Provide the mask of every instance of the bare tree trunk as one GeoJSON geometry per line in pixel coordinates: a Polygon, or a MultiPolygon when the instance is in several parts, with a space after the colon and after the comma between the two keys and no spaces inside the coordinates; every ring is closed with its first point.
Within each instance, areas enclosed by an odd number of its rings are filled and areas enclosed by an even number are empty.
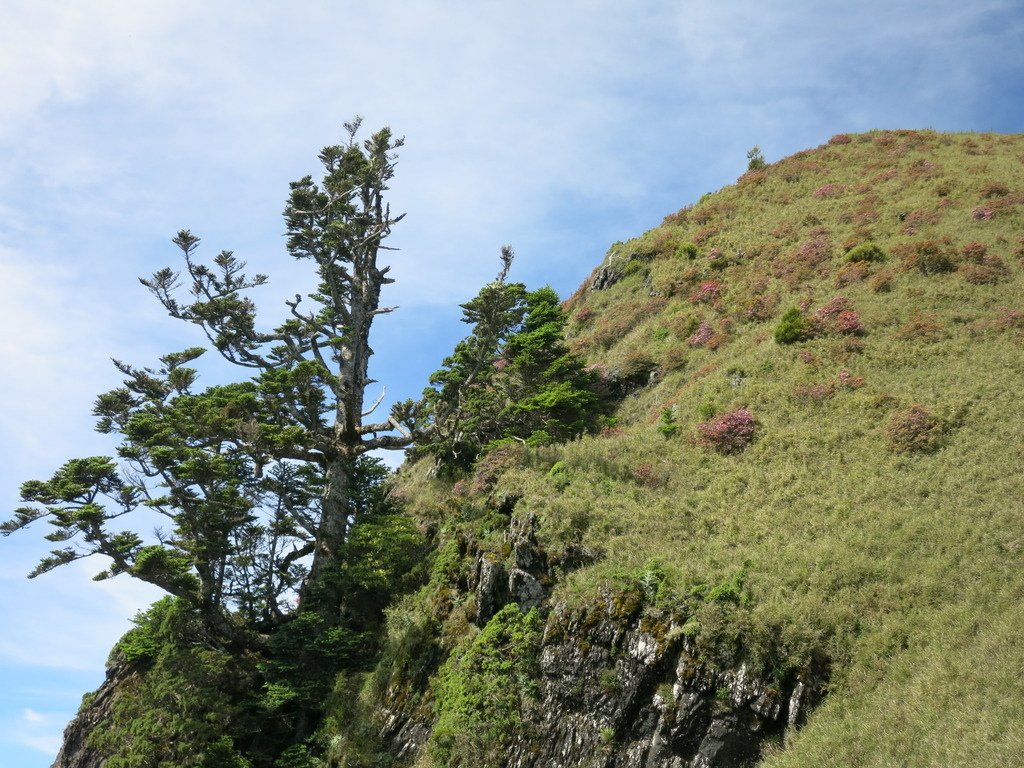
{"type": "Polygon", "coordinates": [[[329,461],[326,470],[326,480],[322,500],[322,514],[310,574],[304,584],[299,598],[303,608],[316,610],[329,624],[336,625],[340,619],[340,609],[343,599],[341,580],[342,555],[348,531],[352,477],[350,461],[342,456],[329,461]]]}

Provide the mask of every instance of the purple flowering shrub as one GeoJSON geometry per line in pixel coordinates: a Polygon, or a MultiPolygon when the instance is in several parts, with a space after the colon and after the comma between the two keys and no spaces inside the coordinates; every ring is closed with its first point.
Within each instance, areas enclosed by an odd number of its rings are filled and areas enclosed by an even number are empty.
{"type": "Polygon", "coordinates": [[[803,385],[797,386],[794,390],[793,395],[796,400],[803,403],[819,403],[831,398],[835,393],[835,385],[827,382],[813,385],[803,385]]]}
{"type": "Polygon", "coordinates": [[[809,236],[795,251],[789,254],[775,257],[772,261],[772,269],[774,276],[785,282],[792,290],[801,282],[819,275],[827,261],[832,257],[833,249],[828,230],[819,227],[810,231],[809,236]]]}
{"type": "Polygon", "coordinates": [[[834,332],[845,335],[860,335],[865,332],[859,314],[854,310],[850,301],[843,296],[837,296],[814,312],[814,319],[818,325],[819,331],[834,332]]]}

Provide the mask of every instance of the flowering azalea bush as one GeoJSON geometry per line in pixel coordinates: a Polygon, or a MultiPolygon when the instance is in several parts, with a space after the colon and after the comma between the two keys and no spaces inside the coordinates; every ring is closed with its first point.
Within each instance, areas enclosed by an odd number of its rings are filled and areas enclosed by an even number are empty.
{"type": "Polygon", "coordinates": [[[846,335],[861,335],[864,330],[859,314],[854,310],[849,300],[841,296],[837,296],[814,312],[814,318],[819,325],[820,330],[837,332],[846,335]]]}
{"type": "Polygon", "coordinates": [[[760,294],[752,297],[745,302],[743,306],[743,317],[750,322],[764,321],[773,316],[779,303],[779,296],[776,294],[760,294]]]}
{"type": "Polygon", "coordinates": [[[650,487],[656,487],[661,484],[661,478],[659,478],[652,464],[648,463],[641,463],[632,469],[633,480],[640,485],[650,487]]]}
{"type": "Polygon", "coordinates": [[[1004,196],[1009,193],[1009,189],[1005,183],[994,181],[984,184],[980,191],[982,197],[987,199],[1004,196]]]}
{"type": "Polygon", "coordinates": [[[861,335],[864,331],[863,326],[859,314],[853,310],[844,310],[837,315],[835,319],[835,329],[840,333],[846,335],[861,335]]]}
{"type": "Polygon", "coordinates": [[[946,242],[929,239],[917,242],[902,244],[899,248],[904,267],[909,270],[916,269],[924,275],[933,275],[951,272],[956,269],[955,258],[957,252],[946,242]]]}
{"type": "Polygon", "coordinates": [[[815,316],[822,321],[829,321],[833,320],[843,312],[851,310],[852,306],[849,300],[841,296],[837,296],[815,311],[815,316]]]}
{"type": "Polygon", "coordinates": [[[797,401],[805,403],[819,403],[832,397],[835,393],[835,386],[830,383],[823,383],[812,385],[803,385],[797,386],[794,390],[794,397],[797,401]]]}
{"type": "Polygon", "coordinates": [[[976,241],[972,241],[964,245],[961,249],[961,253],[967,261],[980,264],[987,253],[987,245],[976,241]]]}
{"type": "Polygon", "coordinates": [[[1024,311],[1015,309],[1008,307],[1001,307],[999,311],[997,323],[998,327],[1005,330],[1014,329],[1024,330],[1024,311]]]}
{"type": "Polygon", "coordinates": [[[706,321],[702,321],[698,327],[686,341],[692,347],[703,347],[713,338],[715,334],[711,325],[706,321]]]}
{"type": "Polygon", "coordinates": [[[826,198],[833,197],[842,192],[842,185],[832,183],[828,183],[816,189],[813,194],[815,198],[826,198]]]}
{"type": "Polygon", "coordinates": [[[838,386],[847,389],[856,389],[864,385],[865,379],[863,376],[854,375],[848,369],[842,369],[839,373],[837,377],[838,386]]]}
{"type": "Polygon", "coordinates": [[[862,261],[845,264],[836,274],[835,287],[840,288],[863,281],[871,274],[872,266],[870,262],[862,261]]]}
{"type": "Polygon", "coordinates": [[[595,313],[591,307],[581,307],[572,317],[572,319],[579,324],[584,324],[593,317],[595,313]]]}
{"type": "Polygon", "coordinates": [[[977,221],[986,221],[992,219],[995,213],[993,209],[985,206],[977,206],[972,211],[972,218],[977,221]]]}
{"type": "Polygon", "coordinates": [[[696,303],[713,303],[722,295],[722,284],[716,281],[712,280],[703,282],[699,286],[693,293],[690,298],[691,302],[696,303]]]}
{"type": "Polygon", "coordinates": [[[833,250],[830,236],[827,229],[817,227],[810,232],[808,237],[795,251],[785,255],[776,256],[772,261],[772,268],[774,276],[784,281],[792,290],[801,282],[816,276],[821,272],[825,263],[831,258],[833,250]]]}
{"type": "Polygon", "coordinates": [[[734,410],[714,417],[697,425],[698,441],[702,447],[723,454],[736,454],[741,452],[753,441],[755,433],[755,423],[752,413],[746,408],[739,408],[734,410]]]}
{"type": "Polygon", "coordinates": [[[998,283],[1009,275],[1009,269],[1003,260],[994,255],[986,255],[977,263],[968,263],[961,266],[958,271],[968,283],[977,285],[992,284],[998,283]]]}

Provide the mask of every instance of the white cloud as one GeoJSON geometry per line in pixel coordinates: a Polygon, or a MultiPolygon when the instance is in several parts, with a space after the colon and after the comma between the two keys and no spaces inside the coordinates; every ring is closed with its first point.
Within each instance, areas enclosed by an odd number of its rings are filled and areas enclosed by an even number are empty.
{"type": "Polygon", "coordinates": [[[8,446],[17,445],[18,468],[81,441],[81,432],[89,432],[91,398],[110,377],[109,359],[97,350],[114,348],[112,328],[117,316],[101,303],[80,270],[70,264],[34,263],[0,246],[0,327],[8,330],[0,336],[0,359],[4,360],[7,374],[0,378],[0,402],[15,406],[0,408],[0,439],[8,446]],[[80,434],[71,434],[70,427],[80,434]]]}
{"type": "Polygon", "coordinates": [[[44,753],[52,758],[58,753],[61,744],[60,731],[63,726],[63,715],[47,714],[40,713],[30,708],[23,708],[14,723],[7,727],[10,740],[15,743],[35,751],[44,753]]]}

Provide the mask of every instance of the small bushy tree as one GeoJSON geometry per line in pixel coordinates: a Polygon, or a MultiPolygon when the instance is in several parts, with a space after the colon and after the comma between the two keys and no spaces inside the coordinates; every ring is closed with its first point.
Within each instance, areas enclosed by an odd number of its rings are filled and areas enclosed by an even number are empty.
{"type": "Polygon", "coordinates": [[[754,145],[746,154],[748,162],[748,171],[754,171],[763,169],[767,166],[767,162],[759,146],[754,145]]]}
{"type": "Polygon", "coordinates": [[[595,392],[593,377],[566,345],[564,335],[567,318],[556,293],[548,287],[528,292],[522,283],[510,283],[505,280],[514,257],[508,246],[502,250],[502,268],[496,280],[486,285],[475,298],[463,305],[463,321],[473,326],[471,334],[459,342],[430,380],[419,409],[425,438],[418,450],[433,455],[444,469],[467,468],[487,447],[513,440],[537,444],[569,439],[591,428],[599,414],[600,402],[595,392]]]}

